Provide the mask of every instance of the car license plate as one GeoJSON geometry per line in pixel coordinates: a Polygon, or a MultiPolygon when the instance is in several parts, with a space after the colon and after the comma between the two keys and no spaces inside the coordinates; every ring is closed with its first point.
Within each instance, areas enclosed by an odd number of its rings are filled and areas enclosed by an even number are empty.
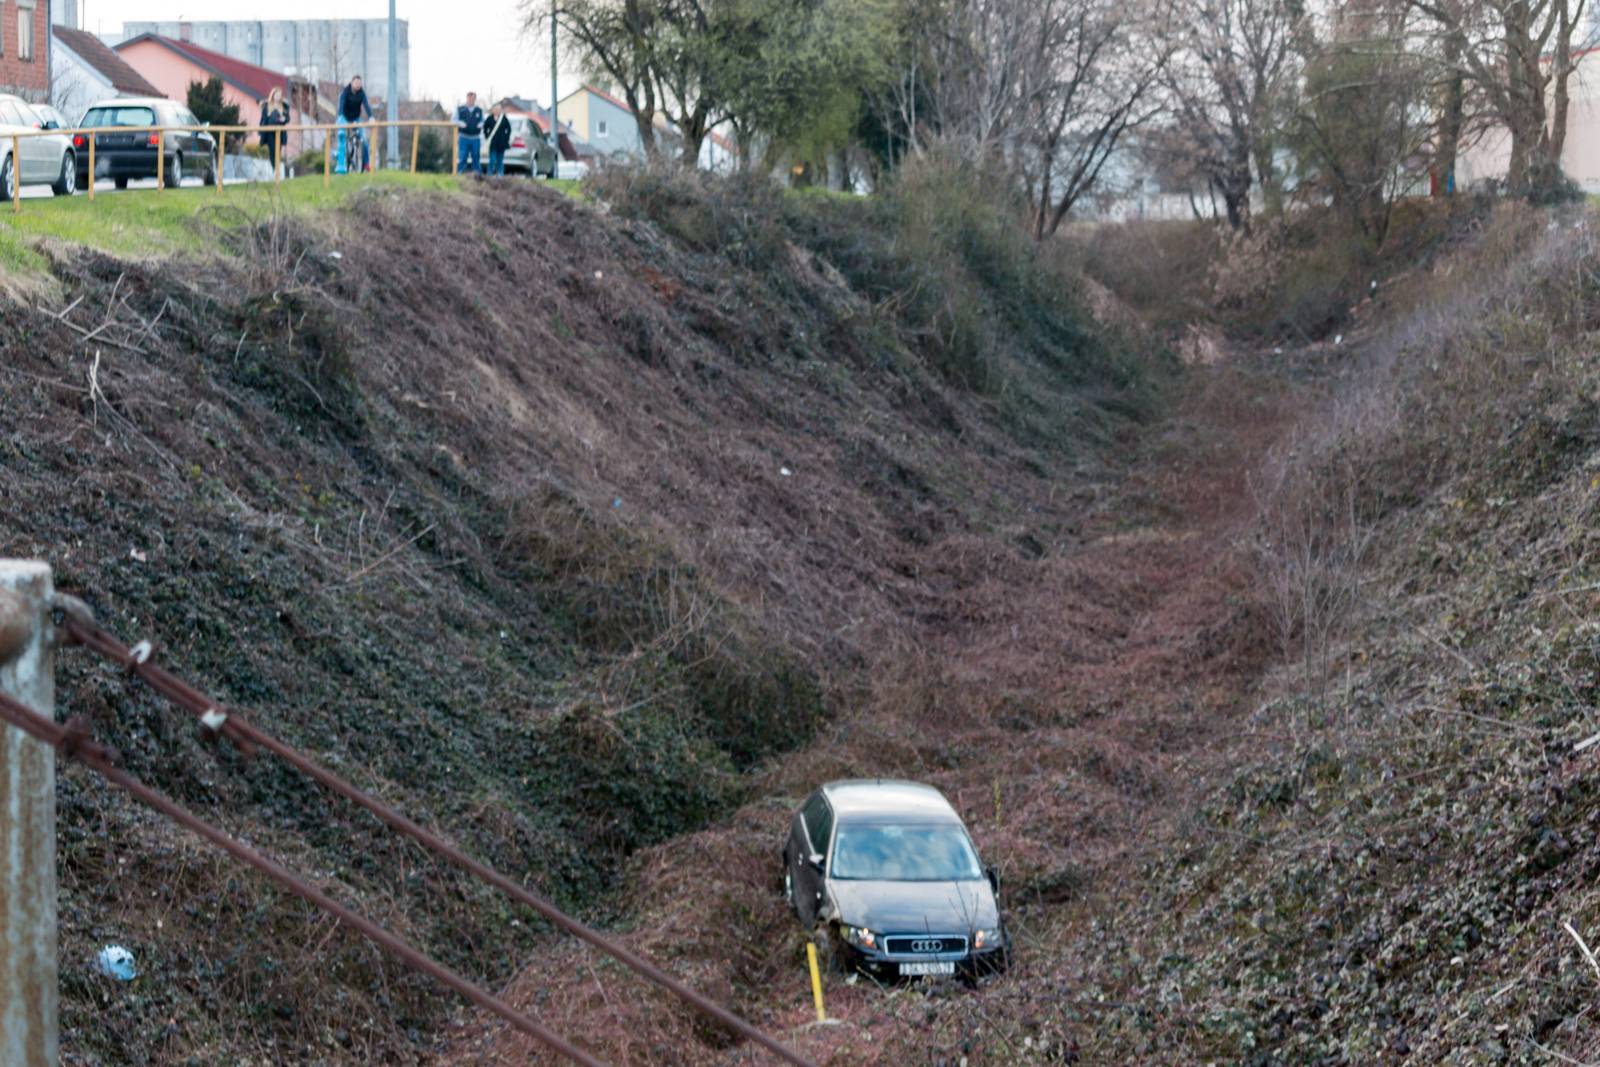
{"type": "Polygon", "coordinates": [[[931,961],[929,962],[906,962],[899,965],[901,976],[907,976],[954,975],[956,964],[952,961],[931,961]]]}

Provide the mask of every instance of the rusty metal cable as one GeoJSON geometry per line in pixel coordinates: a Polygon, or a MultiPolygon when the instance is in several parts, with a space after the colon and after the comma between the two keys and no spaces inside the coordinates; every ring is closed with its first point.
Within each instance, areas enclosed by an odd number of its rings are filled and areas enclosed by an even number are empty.
{"type": "Polygon", "coordinates": [[[65,753],[144,804],[182,826],[379,945],[409,967],[444,984],[575,1063],[593,1067],[604,1067],[603,1063],[461,975],[426,955],[403,939],[301,879],[292,871],[211,825],[118,767],[115,751],[90,739],[83,720],[75,718],[64,725],[36,712],[8,695],[0,692],[0,719],[65,753]]]}
{"type": "Polygon", "coordinates": [[[69,638],[130,671],[153,689],[197,716],[204,728],[231,741],[245,754],[264,748],[325,787],[368,811],[391,828],[409,837],[452,864],[495,887],[555,925],[599,949],[734,1032],[758,1044],[796,1067],[814,1067],[812,1062],[677,979],[644,956],[607,937],[496,870],[475,859],[412,820],[216,702],[153,662],[153,650],[146,642],[130,648],[81,610],[64,610],[64,628],[69,638]]]}

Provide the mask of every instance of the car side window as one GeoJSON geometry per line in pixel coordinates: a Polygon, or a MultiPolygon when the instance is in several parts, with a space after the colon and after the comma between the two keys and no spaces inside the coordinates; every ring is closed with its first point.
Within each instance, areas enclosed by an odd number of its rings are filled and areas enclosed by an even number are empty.
{"type": "Polygon", "coordinates": [[[802,813],[807,833],[814,853],[825,855],[831,834],[833,821],[832,811],[820,792],[808,801],[802,813]]]}

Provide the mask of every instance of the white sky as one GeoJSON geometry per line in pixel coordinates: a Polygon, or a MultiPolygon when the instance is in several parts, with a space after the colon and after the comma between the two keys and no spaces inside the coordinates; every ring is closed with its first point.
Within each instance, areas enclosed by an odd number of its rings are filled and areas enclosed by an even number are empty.
{"type": "MultiPolygon", "coordinates": [[[[471,88],[484,100],[506,95],[530,95],[543,105],[549,98],[550,47],[547,27],[535,40],[524,38],[517,0],[398,0],[396,16],[409,22],[412,97],[454,104],[471,88]]],[[[83,28],[96,33],[117,35],[124,21],[333,18],[387,18],[387,0],[79,0],[83,28]]],[[[575,89],[580,79],[563,71],[559,90],[565,94],[575,89]]]]}

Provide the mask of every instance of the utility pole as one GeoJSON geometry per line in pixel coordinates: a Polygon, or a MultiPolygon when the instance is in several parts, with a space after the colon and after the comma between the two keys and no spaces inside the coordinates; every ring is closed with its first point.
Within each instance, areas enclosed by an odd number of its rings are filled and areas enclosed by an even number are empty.
{"type": "MultiPolygon", "coordinates": [[[[55,842],[55,753],[49,746],[13,728],[0,725],[0,1061],[8,1067],[57,1067],[58,1051],[57,892],[55,842]]],[[[50,618],[53,587],[50,566],[40,562],[0,560],[0,691],[47,717],[54,718],[53,638],[50,618]]]]}
{"type": "Polygon", "coordinates": [[[562,160],[559,136],[558,102],[558,86],[557,7],[552,3],[551,18],[551,104],[549,113],[551,142],[556,152],[555,170],[551,177],[559,176],[559,168],[562,160]]]}
{"type": "Polygon", "coordinates": [[[393,123],[397,122],[399,113],[398,104],[399,87],[398,80],[398,50],[396,0],[389,0],[388,19],[388,66],[387,119],[391,124],[388,129],[387,150],[387,165],[391,170],[398,169],[400,156],[399,129],[393,123]]]}

